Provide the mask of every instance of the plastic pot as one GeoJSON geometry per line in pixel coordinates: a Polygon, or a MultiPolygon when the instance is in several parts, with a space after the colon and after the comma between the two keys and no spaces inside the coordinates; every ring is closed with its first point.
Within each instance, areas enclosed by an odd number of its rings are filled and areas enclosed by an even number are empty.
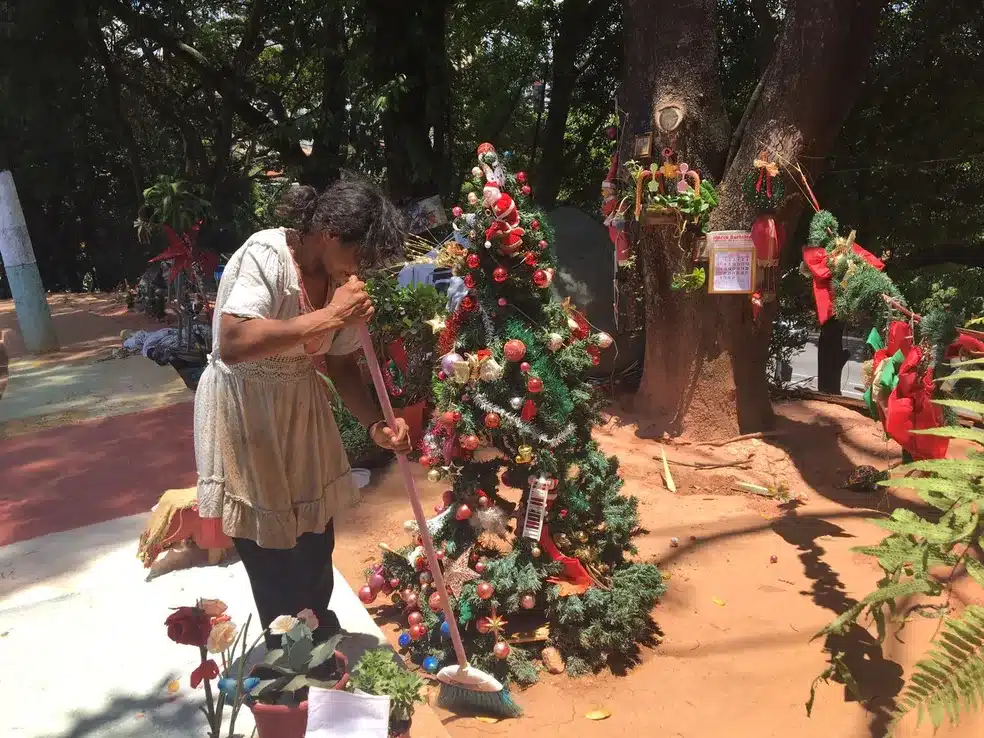
{"type": "MultiPolygon", "coordinates": [[[[307,729],[308,703],[305,701],[296,706],[276,705],[270,705],[257,702],[249,705],[254,718],[257,738],[304,738],[307,729]]],[[[348,660],[341,652],[336,651],[335,656],[343,673],[332,689],[337,690],[344,690],[349,680],[349,675],[347,671],[348,660]]]]}

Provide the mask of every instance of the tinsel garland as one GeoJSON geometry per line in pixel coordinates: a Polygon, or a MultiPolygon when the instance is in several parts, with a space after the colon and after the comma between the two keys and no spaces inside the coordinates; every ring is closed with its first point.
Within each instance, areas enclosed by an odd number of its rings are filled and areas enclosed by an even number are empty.
{"type": "Polygon", "coordinates": [[[553,437],[539,433],[531,425],[516,417],[508,411],[492,402],[480,392],[473,392],[472,397],[477,405],[486,413],[494,412],[500,415],[502,420],[507,422],[527,438],[537,440],[552,448],[556,448],[570,437],[576,429],[573,423],[567,425],[561,433],[553,437]]]}

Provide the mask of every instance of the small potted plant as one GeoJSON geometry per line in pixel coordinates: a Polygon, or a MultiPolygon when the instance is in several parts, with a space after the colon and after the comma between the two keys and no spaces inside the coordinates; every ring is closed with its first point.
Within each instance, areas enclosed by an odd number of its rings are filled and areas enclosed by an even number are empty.
{"type": "Polygon", "coordinates": [[[268,652],[263,662],[253,667],[249,677],[260,680],[249,689],[246,702],[253,714],[259,738],[303,738],[307,727],[307,699],[309,687],[343,690],[348,682],[347,659],[335,649],[343,636],[337,635],[320,644],[314,644],[313,632],[319,626],[315,614],[308,609],[296,616],[282,615],[271,623],[270,632],[281,635],[282,647],[268,652]]]}
{"type": "MultiPolygon", "coordinates": [[[[258,684],[259,680],[254,678],[243,679],[243,666],[248,652],[258,643],[258,638],[248,650],[246,646],[250,617],[240,630],[226,612],[227,606],[218,599],[199,599],[194,606],[175,608],[165,621],[168,637],[178,644],[194,646],[199,650],[199,664],[190,674],[191,689],[204,688],[206,704],[202,709],[207,721],[209,738],[220,738],[225,705],[229,705],[231,712],[227,738],[234,738],[236,719],[248,692],[258,684]],[[217,680],[218,693],[213,692],[212,680],[217,680]]],[[[168,689],[174,691],[180,688],[178,682],[173,682],[168,689]]]]}
{"type": "Polygon", "coordinates": [[[409,738],[410,729],[415,705],[425,701],[421,693],[424,682],[417,674],[407,671],[398,661],[392,651],[386,648],[379,648],[365,652],[353,670],[351,686],[368,694],[390,697],[389,738],[409,738]]]}

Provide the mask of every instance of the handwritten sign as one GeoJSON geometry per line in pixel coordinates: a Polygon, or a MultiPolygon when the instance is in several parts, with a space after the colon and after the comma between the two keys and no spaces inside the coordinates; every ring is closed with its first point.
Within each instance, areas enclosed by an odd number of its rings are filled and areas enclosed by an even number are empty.
{"type": "Polygon", "coordinates": [[[750,232],[744,231],[715,231],[707,234],[707,249],[709,260],[708,292],[712,294],[751,294],[755,288],[755,251],[750,232]]]}

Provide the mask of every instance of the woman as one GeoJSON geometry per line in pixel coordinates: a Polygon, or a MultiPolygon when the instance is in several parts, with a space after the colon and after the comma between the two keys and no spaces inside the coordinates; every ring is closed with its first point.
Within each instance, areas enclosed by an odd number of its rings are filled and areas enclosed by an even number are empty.
{"type": "MultiPolygon", "coordinates": [[[[315,640],[320,643],[339,631],[337,618],[327,610],[332,590],[333,518],[358,496],[333,416],[329,388],[316,374],[312,359],[321,362],[343,402],[368,429],[375,444],[397,452],[409,451],[407,425],[400,420],[396,434],[385,425],[361,377],[356,352],[360,346],[356,330],[372,316],[373,308],[363,282],[357,277],[393,258],[400,251],[402,216],[377,187],[361,179],[345,178],[319,196],[312,187],[294,187],[277,213],[292,227],[257,232],[228,260],[219,285],[213,324],[213,350],[196,392],[195,427],[200,517],[212,520],[232,539],[247,572],[263,629],[280,615],[312,610],[320,621],[315,640]]],[[[279,638],[267,636],[268,648],[279,647],[279,638]]]]}

